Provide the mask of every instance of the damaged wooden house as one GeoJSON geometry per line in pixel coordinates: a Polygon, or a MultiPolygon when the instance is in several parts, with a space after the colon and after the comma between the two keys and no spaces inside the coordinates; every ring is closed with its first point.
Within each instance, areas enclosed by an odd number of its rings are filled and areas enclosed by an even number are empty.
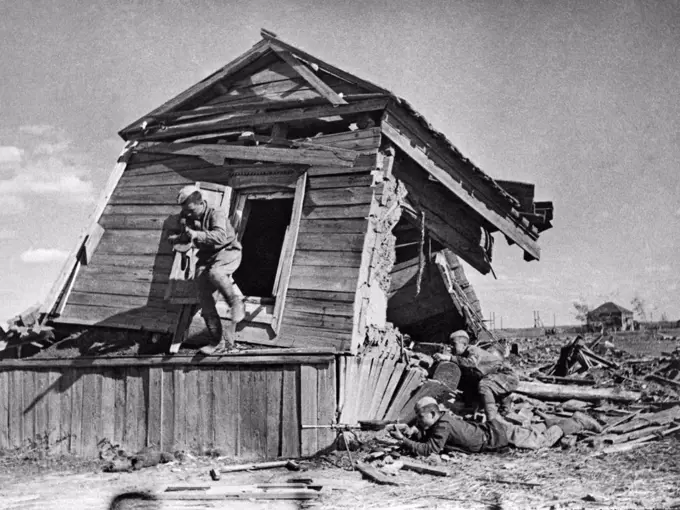
{"type": "MultiPolygon", "coordinates": [[[[263,30],[262,40],[234,61],[119,131],[126,144],[88,227],[79,240],[43,308],[43,321],[61,327],[83,326],[102,333],[132,329],[149,335],[149,342],[164,342],[170,353],[199,336],[202,328],[192,277],[193,266],[173,253],[166,236],[178,230],[177,190],[188,184],[198,185],[211,205],[227,210],[243,245],[243,263],[233,277],[246,303],[246,318],[233,332],[240,345],[253,347],[241,352],[201,358],[186,354],[65,359],[6,359],[0,362],[0,413],[0,447],[15,446],[44,431],[67,452],[94,456],[99,441],[107,439],[130,450],[154,444],[165,450],[214,447],[234,456],[270,458],[310,454],[329,444],[345,401],[353,400],[353,419],[385,416],[406,373],[399,358],[398,331],[417,341],[438,341],[453,329],[465,328],[479,338],[485,330],[478,301],[463,272],[462,260],[481,273],[490,273],[495,232],[519,247],[526,261],[539,259],[538,234],[551,227],[552,203],[534,201],[534,185],[493,180],[463,156],[407,102],[384,89],[318,59],[263,30]],[[352,360],[371,355],[372,363],[355,379],[381,387],[381,394],[353,394],[346,382],[352,360]]],[[[227,305],[220,310],[226,326],[231,326],[227,305]]]]}

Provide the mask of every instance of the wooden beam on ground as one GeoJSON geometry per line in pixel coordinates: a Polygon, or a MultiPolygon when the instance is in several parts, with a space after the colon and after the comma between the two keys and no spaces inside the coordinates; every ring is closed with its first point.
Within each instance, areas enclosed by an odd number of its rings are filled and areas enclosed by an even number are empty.
{"type": "Polygon", "coordinates": [[[399,120],[388,114],[382,124],[383,133],[400,149],[409,157],[424,168],[450,191],[492,225],[497,228],[521,247],[527,253],[536,259],[540,259],[540,248],[524,229],[506,215],[502,214],[491,208],[490,204],[478,198],[466,190],[462,183],[457,180],[446,170],[436,163],[424,152],[418,148],[413,146],[410,138],[399,131],[399,120]]]}
{"type": "Polygon", "coordinates": [[[347,102],[341,97],[329,86],[324,82],[308,67],[288,51],[273,42],[270,42],[270,47],[298,74],[321,95],[334,105],[347,104],[347,102]]]}
{"type": "Polygon", "coordinates": [[[597,388],[580,386],[551,384],[536,382],[520,381],[519,385],[515,392],[531,396],[538,399],[559,400],[564,400],[575,399],[592,402],[592,401],[607,400],[625,402],[632,402],[641,399],[641,393],[633,391],[622,390],[618,388],[597,388]]]}
{"type": "Polygon", "coordinates": [[[195,156],[217,166],[222,166],[225,159],[233,159],[274,162],[278,163],[323,166],[352,167],[358,155],[356,151],[342,150],[329,150],[313,148],[310,144],[307,148],[290,149],[286,148],[275,148],[263,146],[248,146],[213,144],[173,144],[161,143],[140,151],[146,153],[153,153],[172,154],[180,156],[195,156]]]}

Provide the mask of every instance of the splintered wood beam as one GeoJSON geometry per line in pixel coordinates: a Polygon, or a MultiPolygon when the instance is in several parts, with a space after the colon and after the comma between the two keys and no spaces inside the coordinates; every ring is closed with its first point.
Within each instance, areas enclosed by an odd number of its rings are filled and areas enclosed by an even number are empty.
{"type": "Polygon", "coordinates": [[[355,76],[341,69],[331,65],[285,42],[276,36],[266,31],[261,31],[261,37],[268,42],[288,51],[304,61],[318,65],[324,71],[334,75],[349,82],[360,86],[371,92],[390,93],[386,89],[355,76]]]}
{"type": "Polygon", "coordinates": [[[347,104],[347,102],[341,97],[328,85],[324,82],[308,67],[288,51],[274,43],[270,41],[270,46],[275,53],[283,60],[313,88],[322,96],[334,105],[347,104]]]}
{"type": "Polygon", "coordinates": [[[270,49],[268,42],[263,40],[252,47],[246,52],[214,73],[163,104],[146,115],[135,121],[121,130],[118,135],[127,140],[126,135],[128,131],[138,127],[146,118],[152,118],[156,115],[165,113],[180,106],[205,91],[209,89],[230,74],[242,68],[256,60],[270,49]]]}
{"type": "Polygon", "coordinates": [[[259,146],[246,146],[215,144],[170,144],[162,143],[147,148],[139,152],[170,154],[182,156],[193,156],[198,157],[213,165],[222,166],[225,159],[234,159],[273,162],[288,164],[295,164],[319,166],[327,166],[352,167],[358,155],[356,151],[344,149],[339,150],[308,148],[291,149],[287,148],[275,148],[259,146]]]}
{"type": "Polygon", "coordinates": [[[238,127],[251,128],[257,126],[274,124],[280,122],[290,122],[315,118],[338,117],[366,112],[384,110],[390,100],[382,97],[349,103],[345,105],[330,105],[314,106],[245,115],[233,116],[233,114],[227,114],[204,120],[171,124],[155,132],[139,136],[139,140],[149,141],[164,140],[238,127]]]}
{"type": "Polygon", "coordinates": [[[425,169],[463,202],[470,207],[491,224],[495,226],[508,237],[518,244],[523,250],[535,259],[540,259],[540,247],[526,232],[507,216],[500,213],[490,208],[490,204],[478,198],[466,190],[462,183],[453,178],[447,171],[436,163],[426,154],[411,143],[411,139],[400,132],[397,127],[385,119],[382,124],[383,133],[408,156],[425,169]]]}

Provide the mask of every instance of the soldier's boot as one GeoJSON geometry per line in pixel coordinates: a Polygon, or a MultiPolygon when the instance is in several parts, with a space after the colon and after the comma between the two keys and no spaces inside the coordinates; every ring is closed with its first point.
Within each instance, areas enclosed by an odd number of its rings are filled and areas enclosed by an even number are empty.
{"type": "Polygon", "coordinates": [[[206,355],[211,355],[226,348],[226,343],[223,337],[223,331],[221,319],[217,316],[209,315],[211,316],[204,316],[204,320],[207,328],[212,338],[211,343],[200,348],[199,353],[206,355]]]}

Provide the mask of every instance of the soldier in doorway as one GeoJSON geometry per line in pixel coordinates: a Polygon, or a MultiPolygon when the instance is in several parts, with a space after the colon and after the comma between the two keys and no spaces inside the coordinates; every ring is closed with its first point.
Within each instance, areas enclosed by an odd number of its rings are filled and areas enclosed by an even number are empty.
{"type": "Polygon", "coordinates": [[[230,346],[223,337],[222,323],[216,308],[215,292],[222,294],[231,309],[232,321],[236,324],[244,319],[245,313],[243,301],[236,292],[231,277],[241,263],[241,245],[234,230],[224,210],[210,207],[204,199],[199,188],[195,186],[186,186],[178,193],[177,202],[182,208],[180,216],[185,225],[183,233],[169,236],[168,240],[172,244],[191,243],[197,248],[196,281],[201,312],[207,328],[213,338],[212,343],[200,349],[203,354],[211,354],[230,346]]]}

